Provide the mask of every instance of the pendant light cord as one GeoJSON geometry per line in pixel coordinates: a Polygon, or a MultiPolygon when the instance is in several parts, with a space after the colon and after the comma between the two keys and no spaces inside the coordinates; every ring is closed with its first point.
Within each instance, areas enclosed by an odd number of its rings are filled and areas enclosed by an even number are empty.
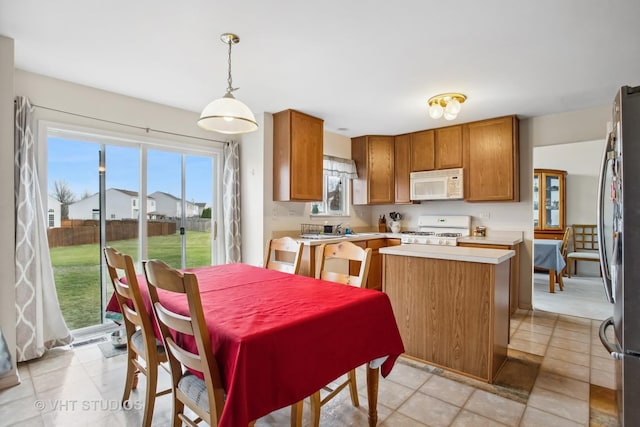
{"type": "Polygon", "coordinates": [[[233,41],[232,43],[231,37],[228,41],[228,84],[227,93],[231,94],[230,93],[236,90],[232,86],[231,62],[231,53],[232,47],[233,41]]]}

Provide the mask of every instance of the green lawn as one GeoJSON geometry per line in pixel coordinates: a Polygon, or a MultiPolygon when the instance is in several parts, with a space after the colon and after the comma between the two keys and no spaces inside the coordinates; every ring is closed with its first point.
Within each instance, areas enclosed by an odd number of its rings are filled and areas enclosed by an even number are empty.
{"type": "MultiPolygon", "coordinates": [[[[99,275],[101,251],[98,244],[51,248],[50,251],[60,306],[67,325],[71,329],[76,329],[101,323],[102,315],[100,301],[101,296],[99,275]]],[[[180,268],[180,236],[176,234],[167,236],[156,236],[148,238],[148,252],[149,258],[159,258],[175,268],[180,268]]],[[[193,267],[211,264],[211,236],[209,232],[187,231],[187,267],[193,267]]],[[[137,261],[138,239],[108,242],[109,245],[124,253],[131,255],[137,261]]],[[[107,290],[109,297],[112,292],[111,285],[107,282],[107,290]]]]}

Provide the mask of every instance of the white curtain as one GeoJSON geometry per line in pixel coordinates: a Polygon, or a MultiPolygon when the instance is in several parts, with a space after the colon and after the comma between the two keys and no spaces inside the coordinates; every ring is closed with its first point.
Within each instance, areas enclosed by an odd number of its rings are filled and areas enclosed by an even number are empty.
{"type": "Polygon", "coordinates": [[[239,142],[229,142],[225,145],[224,152],[223,185],[223,216],[226,262],[228,263],[241,262],[241,233],[240,210],[240,175],[239,142]]]}
{"type": "Polygon", "coordinates": [[[341,158],[332,156],[324,155],[323,158],[323,174],[326,176],[338,176],[344,178],[353,179],[357,179],[357,173],[356,166],[354,160],[341,158]]]}
{"type": "Polygon", "coordinates": [[[39,357],[49,348],[70,343],[72,338],[61,313],[58,301],[49,251],[45,218],[46,213],[42,203],[35,161],[34,136],[32,130],[32,108],[27,97],[16,97],[15,108],[15,162],[16,234],[15,238],[16,244],[15,256],[16,328],[17,361],[24,361],[39,357]]]}

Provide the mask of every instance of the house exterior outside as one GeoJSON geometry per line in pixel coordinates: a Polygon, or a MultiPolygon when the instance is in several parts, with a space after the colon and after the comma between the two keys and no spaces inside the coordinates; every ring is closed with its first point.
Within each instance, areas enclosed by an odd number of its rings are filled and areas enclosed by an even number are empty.
{"type": "Polygon", "coordinates": [[[53,197],[48,196],[47,209],[47,228],[57,227],[61,227],[61,203],[53,197]]]}
{"type": "MultiPolygon", "coordinates": [[[[181,199],[169,193],[157,191],[148,196],[156,201],[156,212],[159,217],[170,218],[180,218],[182,213],[181,204],[181,199]]],[[[199,217],[204,209],[205,204],[185,201],[185,217],[199,217]]]]}
{"type": "MultiPolygon", "coordinates": [[[[110,188],[106,190],[106,219],[138,219],[140,210],[139,203],[139,196],[138,192],[121,189],[110,188]]],[[[69,219],[99,219],[99,192],[93,195],[69,205],[69,219]]],[[[151,196],[147,196],[147,217],[153,219],[157,215],[156,208],[156,202],[151,196]]]]}

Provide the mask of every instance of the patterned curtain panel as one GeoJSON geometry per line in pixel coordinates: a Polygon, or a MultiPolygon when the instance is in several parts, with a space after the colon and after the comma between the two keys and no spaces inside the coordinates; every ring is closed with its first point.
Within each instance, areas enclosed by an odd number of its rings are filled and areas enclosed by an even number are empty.
{"type": "Polygon", "coordinates": [[[45,219],[35,161],[34,136],[32,130],[32,108],[27,97],[17,97],[15,107],[15,158],[16,236],[15,283],[16,299],[16,329],[17,361],[24,361],[39,357],[49,348],[70,343],[72,338],[60,311],[49,252],[45,219]]]}
{"type": "Polygon", "coordinates": [[[241,262],[241,233],[240,210],[240,179],[239,142],[230,142],[225,145],[224,152],[223,187],[223,216],[226,262],[228,263],[241,262]]]}

